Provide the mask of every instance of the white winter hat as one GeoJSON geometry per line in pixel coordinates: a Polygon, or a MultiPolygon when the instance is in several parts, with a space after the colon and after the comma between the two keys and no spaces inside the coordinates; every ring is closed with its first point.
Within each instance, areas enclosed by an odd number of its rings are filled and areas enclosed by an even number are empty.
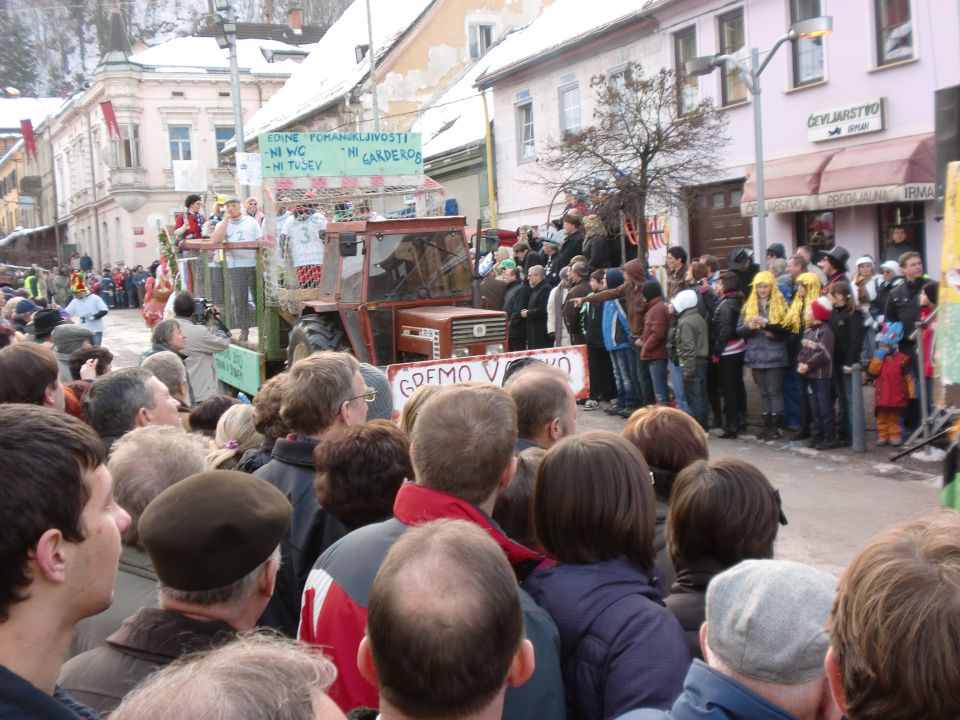
{"type": "Polygon", "coordinates": [[[898,274],[900,270],[899,264],[894,260],[889,260],[884,262],[881,266],[882,269],[898,274]]]}
{"type": "Polygon", "coordinates": [[[876,265],[874,259],[869,255],[865,255],[859,258],[858,258],[855,265],[858,267],[863,264],[868,263],[872,265],[876,265]]]}
{"type": "Polygon", "coordinates": [[[686,289],[679,292],[671,301],[677,316],[686,310],[697,306],[698,303],[696,291],[690,289],[686,289]]]}

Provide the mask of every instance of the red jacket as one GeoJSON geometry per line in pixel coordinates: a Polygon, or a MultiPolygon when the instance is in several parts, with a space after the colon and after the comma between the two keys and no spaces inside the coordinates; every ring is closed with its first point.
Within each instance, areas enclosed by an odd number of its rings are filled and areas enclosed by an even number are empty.
{"type": "Polygon", "coordinates": [[[669,316],[665,303],[658,297],[647,301],[642,334],[642,342],[640,354],[640,359],[646,361],[667,359],[667,337],[669,326],[669,316]]]}
{"type": "Polygon", "coordinates": [[[882,360],[873,357],[868,366],[868,373],[875,378],[875,409],[888,410],[905,409],[912,394],[912,379],[909,373],[909,357],[899,351],[888,355],[882,360]]]}
{"type": "MultiPolygon", "coordinates": [[[[394,506],[394,519],[363,527],[347,535],[321,555],[310,572],[303,595],[298,636],[301,641],[319,647],[338,669],[337,678],[327,693],[345,712],[356,707],[379,707],[378,690],[361,676],[357,668],[357,652],[365,631],[368,598],[375,576],[391,547],[408,528],[439,519],[457,519],[470,521],[485,529],[501,547],[520,580],[544,561],[543,556],[507,538],[493,521],[477,507],[453,495],[408,482],[399,489],[394,506]]],[[[546,613],[521,589],[521,601],[527,638],[534,644],[536,666],[534,676],[520,688],[507,690],[503,720],[517,720],[536,717],[563,719],[565,706],[559,654],[560,648],[557,627],[546,613]]]]}

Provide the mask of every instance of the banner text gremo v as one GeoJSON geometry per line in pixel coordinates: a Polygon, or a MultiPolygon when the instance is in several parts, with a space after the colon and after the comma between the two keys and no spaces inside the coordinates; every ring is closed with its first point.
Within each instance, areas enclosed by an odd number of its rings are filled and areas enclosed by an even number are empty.
{"type": "Polygon", "coordinates": [[[265,133],[260,135],[259,144],[263,177],[284,178],[405,175],[418,175],[424,173],[420,133],[394,132],[362,132],[346,133],[298,132],[294,133],[265,133]]]}

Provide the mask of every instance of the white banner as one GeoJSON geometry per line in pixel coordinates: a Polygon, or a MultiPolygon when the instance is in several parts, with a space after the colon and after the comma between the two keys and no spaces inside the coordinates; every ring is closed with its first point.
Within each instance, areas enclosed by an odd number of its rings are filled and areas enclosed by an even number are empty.
{"type": "Polygon", "coordinates": [[[885,129],[885,99],[881,97],[829,110],[810,113],[807,118],[808,138],[811,142],[819,142],[879,131],[885,129]]]}
{"type": "Polygon", "coordinates": [[[511,361],[530,356],[562,370],[570,375],[573,392],[579,398],[586,398],[589,394],[589,377],[586,345],[566,347],[512,352],[452,359],[436,360],[386,366],[386,372],[392,388],[394,410],[399,413],[410,396],[420,385],[450,385],[462,382],[481,381],[501,385],[505,371],[511,361]]]}
{"type": "Polygon", "coordinates": [[[922,202],[935,200],[934,183],[911,183],[902,185],[882,186],[822,193],[818,196],[820,209],[836,208],[856,205],[892,203],[897,202],[922,202]]]}
{"type": "Polygon", "coordinates": [[[174,189],[179,192],[204,192],[207,186],[204,168],[202,164],[199,160],[175,160],[172,162],[173,170],[174,189]]]}
{"type": "Polygon", "coordinates": [[[261,159],[259,153],[243,153],[237,152],[236,157],[237,180],[240,185],[254,186],[258,186],[262,183],[261,168],[261,159]]]}

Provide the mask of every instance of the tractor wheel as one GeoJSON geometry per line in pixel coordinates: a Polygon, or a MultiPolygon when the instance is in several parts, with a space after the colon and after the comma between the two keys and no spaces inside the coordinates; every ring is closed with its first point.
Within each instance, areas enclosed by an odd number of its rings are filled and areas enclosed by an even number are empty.
{"type": "Polygon", "coordinates": [[[335,320],[318,315],[307,315],[300,318],[289,334],[288,347],[288,367],[297,361],[309,356],[314,352],[326,350],[349,351],[350,347],[343,330],[335,320]]]}

